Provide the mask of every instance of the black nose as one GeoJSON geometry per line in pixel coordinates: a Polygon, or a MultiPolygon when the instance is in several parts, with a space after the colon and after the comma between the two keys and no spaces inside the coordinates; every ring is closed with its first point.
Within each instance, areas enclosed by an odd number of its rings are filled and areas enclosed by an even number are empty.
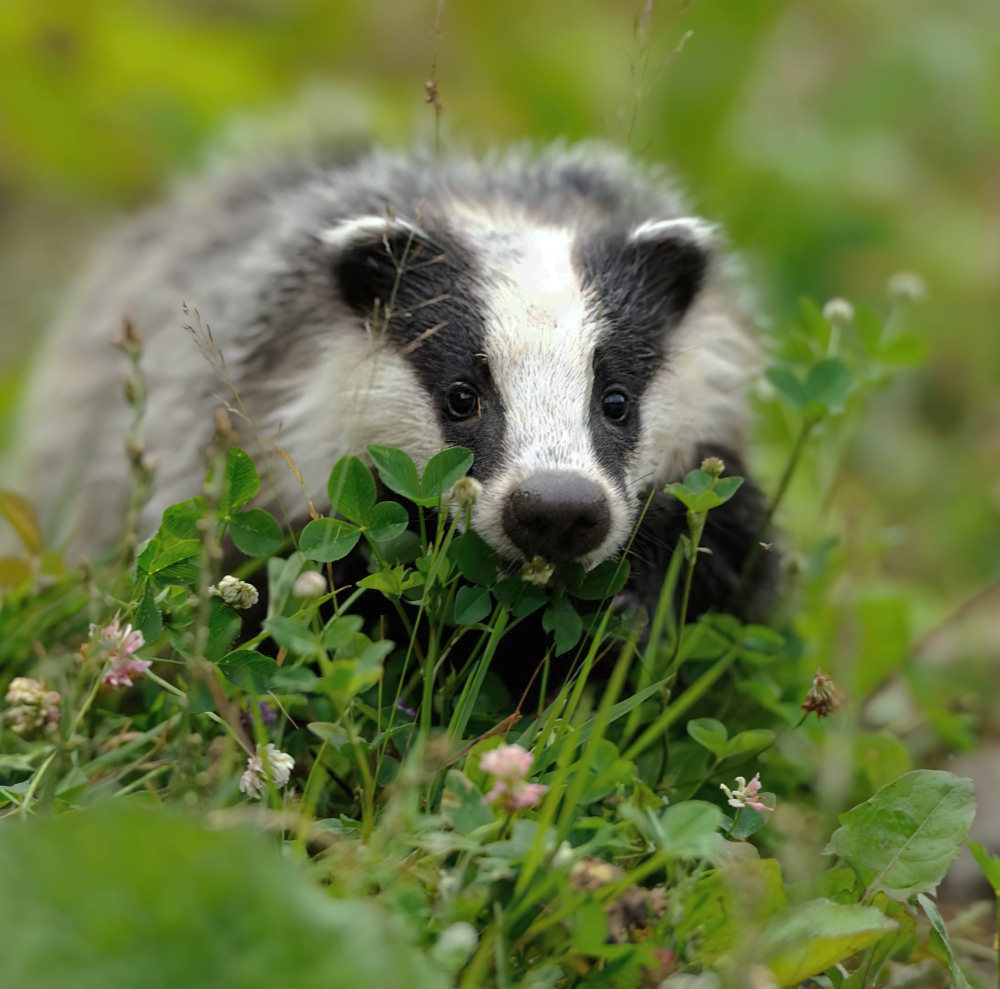
{"type": "Polygon", "coordinates": [[[601,486],[581,474],[570,471],[547,471],[537,473],[524,480],[507,496],[503,516],[504,530],[513,543],[530,559],[540,556],[552,563],[563,563],[573,561],[598,547],[606,537],[610,526],[610,512],[607,498],[601,486]]]}

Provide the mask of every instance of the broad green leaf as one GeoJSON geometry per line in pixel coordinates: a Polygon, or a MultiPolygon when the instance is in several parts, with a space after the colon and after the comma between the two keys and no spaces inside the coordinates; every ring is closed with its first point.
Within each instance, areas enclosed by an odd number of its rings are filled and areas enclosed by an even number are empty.
{"type": "Polygon", "coordinates": [[[233,542],[240,551],[249,556],[265,556],[275,553],[285,540],[279,523],[266,511],[258,508],[238,512],[232,516],[229,529],[233,542]]]}
{"type": "Polygon", "coordinates": [[[720,500],[720,504],[729,501],[742,485],[744,480],[743,477],[735,476],[731,476],[718,478],[712,491],[720,500]]]}
{"type": "Polygon", "coordinates": [[[151,643],[157,638],[162,630],[163,624],[162,615],[152,595],[148,589],[139,604],[134,617],[134,625],[142,633],[146,643],[151,643]]]}
{"type": "Polygon", "coordinates": [[[499,558],[496,552],[475,531],[469,530],[452,543],[452,553],[461,575],[473,583],[490,587],[496,580],[499,558]]]}
{"type": "Polygon", "coordinates": [[[362,532],[350,523],[339,519],[321,518],[310,521],[302,531],[299,541],[299,550],[305,558],[317,562],[331,562],[343,558],[355,548],[362,532]]]}
{"type": "Polygon", "coordinates": [[[381,481],[387,488],[413,502],[419,502],[421,494],[417,470],[411,458],[403,452],[389,447],[370,445],[367,450],[378,471],[381,481]]]}
{"type": "Polygon", "coordinates": [[[420,495],[424,503],[433,505],[449,493],[456,481],[467,473],[473,462],[473,454],[464,447],[450,447],[438,453],[429,460],[424,470],[420,483],[420,495]]]}
{"type": "Polygon", "coordinates": [[[230,518],[234,512],[248,502],[258,492],[260,484],[257,472],[249,455],[237,447],[233,447],[228,451],[224,473],[222,491],[219,507],[220,518],[230,518]]]}
{"type": "Polygon", "coordinates": [[[406,530],[409,523],[409,518],[405,508],[399,503],[392,501],[384,501],[375,505],[368,514],[366,525],[369,536],[377,542],[385,542],[397,538],[406,530]]]}
{"type": "Polygon", "coordinates": [[[494,817],[493,811],[483,803],[483,793],[464,774],[457,770],[448,770],[441,800],[441,814],[458,833],[467,834],[478,828],[491,823],[494,817]]]}
{"type": "Polygon", "coordinates": [[[574,647],[578,642],[583,630],[583,623],[581,617],[570,602],[564,597],[560,597],[552,601],[543,614],[542,619],[543,628],[554,635],[556,656],[561,655],[574,647]]]}
{"type": "Polygon", "coordinates": [[[792,403],[797,409],[802,410],[808,402],[808,398],[804,384],[788,367],[777,366],[766,369],[765,375],[778,392],[792,403]]]}
{"type": "Polygon", "coordinates": [[[206,510],[205,500],[200,495],[170,506],[164,510],[161,523],[161,530],[179,539],[197,539],[201,536],[198,524],[205,516],[206,510]]]}
{"type": "Polygon", "coordinates": [[[593,569],[585,572],[578,568],[575,578],[569,582],[570,594],[583,600],[603,600],[611,598],[622,590],[628,579],[630,568],[627,560],[610,559],[603,562],[593,569]]]}
{"type": "Polygon", "coordinates": [[[933,891],[944,877],[952,861],[957,857],[966,838],[975,810],[972,781],[941,771],[918,770],[907,774],[876,792],[869,800],[840,816],[841,826],[832,834],[829,849],[852,865],[866,888],[866,897],[881,890],[891,898],[904,901],[916,894],[933,891]]]}
{"type": "Polygon", "coordinates": [[[728,741],[724,750],[724,758],[728,759],[741,758],[747,759],[752,755],[762,751],[773,743],[775,736],[775,731],[767,729],[749,729],[739,733],[728,741]]]}
{"type": "Polygon", "coordinates": [[[218,663],[218,667],[230,682],[249,692],[256,693],[264,693],[270,689],[275,675],[280,669],[275,660],[252,650],[237,650],[223,657],[218,663]]]}
{"type": "Polygon", "coordinates": [[[464,586],[458,590],[455,602],[455,622],[460,625],[472,625],[482,621],[491,613],[491,596],[488,588],[477,586],[464,586]]]}
{"type": "Polygon", "coordinates": [[[332,511],[359,525],[367,524],[368,517],[376,502],[376,488],[374,479],[369,469],[355,455],[341,458],[334,466],[329,477],[327,489],[332,511]]]}
{"type": "Polygon", "coordinates": [[[153,576],[159,583],[193,583],[199,575],[202,546],[200,540],[190,539],[175,541],[171,539],[166,543],[160,536],[154,536],[139,555],[137,562],[139,570],[153,576]]]}
{"type": "Polygon", "coordinates": [[[951,984],[950,989],[970,989],[970,984],[954,955],[946,926],[934,902],[926,895],[921,893],[917,895],[917,900],[931,924],[943,947],[951,976],[951,984]]]}
{"type": "Polygon", "coordinates": [[[691,719],[687,724],[687,732],[694,740],[720,759],[725,756],[728,743],[728,732],[725,726],[716,719],[708,718],[691,719]]]}
{"type": "Polygon", "coordinates": [[[659,818],[660,832],[657,840],[661,849],[679,858],[709,858],[718,850],[719,842],[718,830],[723,818],[722,810],[714,804],[698,800],[687,800],[667,807],[659,818]]]}
{"type": "Polygon", "coordinates": [[[266,619],[262,627],[274,641],[281,647],[294,654],[308,657],[317,654],[319,645],[313,632],[305,621],[279,616],[266,619]]]}
{"type": "Polygon", "coordinates": [[[390,989],[443,989],[451,983],[414,948],[402,924],[371,901],[338,899],[324,893],[293,860],[279,854],[266,837],[247,828],[204,827],[176,813],[137,811],[124,799],[78,813],[21,822],[5,822],[0,829],[0,925],[4,940],[2,974],[4,985],[40,989],[142,986],[146,989],[206,986],[270,989],[281,984],[308,989],[390,989]]]}
{"type": "Polygon", "coordinates": [[[809,369],[804,385],[804,392],[808,403],[816,402],[821,404],[824,410],[834,413],[842,412],[846,399],[854,387],[854,376],[845,363],[838,358],[826,358],[809,369]]]}
{"type": "Polygon", "coordinates": [[[33,506],[22,496],[9,490],[0,490],[0,514],[11,525],[29,554],[36,556],[42,552],[43,546],[40,527],[33,506]]]}
{"type": "Polygon", "coordinates": [[[230,650],[242,626],[242,619],[238,612],[219,598],[213,596],[209,608],[208,631],[208,637],[205,649],[205,657],[211,662],[216,662],[230,650]]]}
{"type": "Polygon", "coordinates": [[[425,581],[425,575],[407,568],[401,565],[389,569],[381,570],[368,575],[357,582],[358,587],[374,590],[389,596],[397,597],[410,588],[421,586],[425,581]]]}
{"type": "Polygon", "coordinates": [[[323,646],[329,650],[335,650],[348,644],[354,636],[358,635],[363,625],[363,620],[360,615],[352,614],[333,616],[327,624],[323,633],[323,646]]]}
{"type": "Polygon", "coordinates": [[[820,973],[872,945],[885,935],[897,929],[898,925],[875,907],[836,903],[826,899],[817,899],[793,906],[771,917],[761,937],[758,952],[767,962],[779,986],[798,986],[803,980],[820,973]]]}

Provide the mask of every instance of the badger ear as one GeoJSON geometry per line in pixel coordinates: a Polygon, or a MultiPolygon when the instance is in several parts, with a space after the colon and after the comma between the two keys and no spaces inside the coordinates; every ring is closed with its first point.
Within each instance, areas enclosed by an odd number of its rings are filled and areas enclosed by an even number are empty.
{"type": "Polygon", "coordinates": [[[714,226],[696,216],[657,221],[648,221],[635,228],[628,237],[628,250],[640,273],[645,292],[680,315],[688,309],[704,283],[718,240],[718,233],[714,226]]]}
{"type": "Polygon", "coordinates": [[[404,220],[395,217],[372,215],[352,219],[323,232],[319,238],[332,252],[332,270],[340,295],[346,305],[361,315],[371,316],[377,305],[383,312],[391,303],[407,266],[426,262],[431,254],[430,245],[416,228],[404,220]]]}

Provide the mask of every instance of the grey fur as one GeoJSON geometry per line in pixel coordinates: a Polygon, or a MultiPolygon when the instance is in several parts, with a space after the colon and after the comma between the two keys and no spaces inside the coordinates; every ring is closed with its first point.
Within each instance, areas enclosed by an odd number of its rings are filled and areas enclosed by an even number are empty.
{"type": "MultiPolygon", "coordinates": [[[[25,406],[23,458],[19,470],[55,539],[66,541],[72,553],[94,554],[114,546],[128,502],[129,476],[124,440],[129,414],[121,392],[126,360],[107,343],[127,316],[142,335],[149,396],[144,443],[155,469],[152,498],[140,522],[143,535],[153,530],[164,507],[198,492],[204,470],[201,452],[212,435],[214,409],[232,403],[231,394],[185,330],[184,303],[210,328],[260,443],[237,418],[247,450],[271,469],[265,504],[280,498],[293,518],[305,518],[309,498],[322,508],[328,469],[338,457],[377,442],[402,447],[423,462],[450,438],[436,404],[404,345],[380,332],[339,298],[332,274],[338,231],[355,219],[378,217],[427,233],[456,264],[453,276],[471,320],[496,280],[507,275],[477,269],[476,257],[502,257],[490,224],[565,229],[577,246],[611,231],[623,233],[688,215],[664,176],[604,146],[582,145],[500,155],[484,160],[375,152],[335,166],[300,164],[255,170],[228,169],[191,184],[169,203],[125,225],[102,246],[44,350],[25,406]],[[303,474],[304,491],[273,445],[286,450],[303,474]]],[[[680,476],[705,444],[740,451],[745,420],[743,386],[756,367],[756,346],[743,328],[723,266],[715,259],[681,324],[673,328],[642,403],[641,430],[618,479],[608,483],[616,498],[631,498],[627,522],[645,489],[680,476]]],[[[623,543],[620,532],[601,552],[605,556],[623,543]]],[[[501,466],[510,474],[508,450],[501,466]]]]}

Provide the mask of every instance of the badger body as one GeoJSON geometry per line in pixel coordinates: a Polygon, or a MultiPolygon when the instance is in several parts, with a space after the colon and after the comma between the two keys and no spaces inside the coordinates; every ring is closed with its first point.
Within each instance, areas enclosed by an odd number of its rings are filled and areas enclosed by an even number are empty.
{"type": "MultiPolygon", "coordinates": [[[[472,527],[509,562],[534,558],[591,567],[634,544],[637,588],[652,594],[686,521],[678,505],[655,493],[637,534],[634,529],[649,495],[715,453],[739,472],[746,415],[744,389],[756,366],[756,347],[734,298],[715,227],[689,214],[665,177],[604,146],[581,146],[502,155],[488,160],[374,152],[347,162],[224,170],[184,188],[174,200],[123,227],[99,252],[43,354],[29,398],[24,434],[30,488],[54,534],[76,553],[95,554],[114,545],[125,516],[130,484],[124,438],[131,413],[120,394],[124,360],[107,341],[126,318],[142,338],[148,397],[143,440],[155,473],[139,534],[153,532],[164,508],[199,491],[216,408],[234,403],[229,387],[183,327],[194,318],[209,328],[241,410],[234,421],[269,478],[263,496],[303,520],[310,502],[322,507],[331,464],[374,443],[403,448],[420,464],[446,445],[461,444],[476,454],[471,473],[484,487],[472,511],[472,527]]],[[[750,485],[714,515],[704,606],[731,592],[760,518],[760,498],[750,485]]]]}

